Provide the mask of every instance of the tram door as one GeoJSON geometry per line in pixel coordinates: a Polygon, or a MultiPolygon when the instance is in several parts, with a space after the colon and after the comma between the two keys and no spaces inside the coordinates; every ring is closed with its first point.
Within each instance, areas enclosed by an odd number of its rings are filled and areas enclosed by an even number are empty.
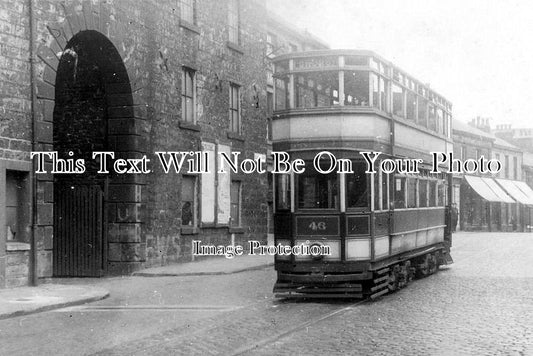
{"type": "Polygon", "coordinates": [[[54,276],[75,277],[100,277],[103,273],[104,256],[103,245],[103,191],[99,185],[71,185],[66,184],[56,186],[54,192],[55,205],[54,218],[54,276]]]}

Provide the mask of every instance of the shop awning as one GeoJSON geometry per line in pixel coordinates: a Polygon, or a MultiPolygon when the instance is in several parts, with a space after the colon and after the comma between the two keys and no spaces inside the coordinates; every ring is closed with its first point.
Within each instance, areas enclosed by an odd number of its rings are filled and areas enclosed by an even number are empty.
{"type": "Polygon", "coordinates": [[[500,198],[502,202],[509,203],[515,203],[515,200],[510,196],[498,185],[494,179],[490,178],[484,178],[482,177],[481,179],[484,183],[488,185],[491,190],[500,198]]]}
{"type": "Polygon", "coordinates": [[[526,182],[520,181],[514,181],[515,185],[517,185],[520,190],[527,196],[530,202],[529,206],[530,205],[533,205],[533,190],[526,182]]]}
{"type": "Polygon", "coordinates": [[[528,190],[521,184],[525,182],[516,181],[503,179],[496,179],[497,182],[504,188],[506,192],[510,195],[518,202],[525,205],[533,205],[533,192],[529,193],[529,190],[527,193],[522,190],[528,190]]]}
{"type": "Polygon", "coordinates": [[[501,198],[493,191],[489,185],[479,177],[465,175],[465,178],[468,183],[474,190],[478,194],[484,199],[490,202],[507,202],[501,198]]]}

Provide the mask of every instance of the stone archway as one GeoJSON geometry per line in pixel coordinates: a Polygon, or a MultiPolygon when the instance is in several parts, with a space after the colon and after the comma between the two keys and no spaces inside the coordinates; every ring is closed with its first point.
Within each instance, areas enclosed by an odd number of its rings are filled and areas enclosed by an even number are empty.
{"type": "Polygon", "coordinates": [[[108,39],[97,31],[86,30],[78,33],[70,40],[61,55],[56,77],[53,137],[53,146],[61,158],[84,158],[86,171],[82,174],[56,174],[54,178],[54,249],[53,272],[55,276],[99,276],[108,272],[107,260],[112,263],[137,262],[143,259],[140,241],[140,198],[141,186],[115,174],[98,174],[99,162],[91,158],[94,151],[111,151],[118,157],[131,157],[140,154],[138,137],[129,130],[135,125],[133,115],[133,99],[128,75],[118,51],[108,39]]]}
{"type": "MultiPolygon", "coordinates": [[[[88,152],[92,150],[107,150],[115,152],[116,157],[124,158],[139,157],[145,153],[145,140],[141,129],[145,121],[145,105],[140,105],[140,91],[132,92],[128,70],[124,62],[123,46],[116,47],[109,38],[114,29],[119,33],[120,27],[111,25],[113,18],[103,16],[107,5],[101,3],[99,15],[95,10],[84,15],[84,21],[80,21],[79,7],[62,8],[66,16],[64,24],[47,24],[48,33],[43,36],[49,39],[37,48],[37,63],[35,135],[38,151],[64,151],[73,146],[74,154],[91,162],[88,152]],[[92,16],[100,16],[99,21],[91,20],[92,16]]],[[[102,194],[101,239],[102,263],[97,274],[123,274],[141,268],[145,258],[145,242],[141,237],[142,190],[145,177],[132,175],[100,177],[90,172],[91,167],[88,163],[88,173],[73,179],[65,179],[44,175],[37,175],[36,236],[38,242],[37,261],[38,277],[47,277],[53,275],[83,275],[87,272],[66,273],[56,268],[64,257],[53,253],[60,245],[53,232],[57,227],[59,202],[54,201],[58,187],[76,184],[98,187],[102,194]]],[[[81,268],[86,261],[78,256],[70,262],[76,268],[81,268]]],[[[98,200],[92,200],[91,210],[98,204],[98,200]]],[[[89,190],[82,194],[93,194],[89,190]]]]}

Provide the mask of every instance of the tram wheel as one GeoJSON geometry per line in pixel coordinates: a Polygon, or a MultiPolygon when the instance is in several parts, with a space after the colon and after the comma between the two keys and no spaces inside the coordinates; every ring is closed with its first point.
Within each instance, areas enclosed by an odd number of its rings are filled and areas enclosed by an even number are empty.
{"type": "Polygon", "coordinates": [[[430,253],[419,258],[416,262],[417,262],[416,271],[416,277],[418,278],[422,278],[427,276],[432,273],[430,273],[430,253]]]}
{"type": "Polygon", "coordinates": [[[395,265],[392,269],[389,274],[389,283],[388,287],[390,291],[394,291],[398,289],[399,289],[400,275],[400,269],[399,265],[395,265]]]}

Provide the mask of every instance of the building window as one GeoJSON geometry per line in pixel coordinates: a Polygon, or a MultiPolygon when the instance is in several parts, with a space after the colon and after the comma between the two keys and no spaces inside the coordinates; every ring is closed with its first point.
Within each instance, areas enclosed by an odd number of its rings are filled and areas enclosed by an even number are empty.
{"type": "Polygon", "coordinates": [[[239,133],[241,132],[241,124],[240,101],[240,87],[235,84],[231,84],[230,87],[230,128],[232,132],[239,133]]]}
{"type": "Polygon", "coordinates": [[[230,225],[235,227],[241,225],[240,217],[241,201],[241,181],[232,181],[230,191],[231,208],[230,217],[230,225]]]}
{"type": "Polygon", "coordinates": [[[182,226],[196,226],[197,218],[196,210],[197,212],[196,194],[197,178],[194,176],[183,176],[182,180],[181,191],[181,214],[182,226]]]}
{"type": "Polygon", "coordinates": [[[509,178],[509,156],[507,155],[505,155],[505,178],[509,178]]]}
{"type": "Polygon", "coordinates": [[[409,177],[407,180],[407,208],[416,208],[417,192],[417,179],[413,177],[409,177]]]}
{"type": "Polygon", "coordinates": [[[268,33],[267,32],[266,39],[266,55],[269,57],[273,57],[275,54],[275,49],[276,37],[274,34],[268,33]]]}
{"type": "Polygon", "coordinates": [[[181,94],[182,98],[182,120],[185,121],[194,123],[195,121],[195,82],[195,71],[187,67],[183,67],[182,84],[182,90],[181,94]]]}
{"type": "Polygon", "coordinates": [[[239,21],[240,23],[239,14],[239,0],[229,0],[228,5],[228,24],[229,42],[236,44],[240,44],[239,21]]]}
{"type": "Polygon", "coordinates": [[[516,180],[518,179],[518,159],[515,155],[513,158],[513,179],[516,180]]]}
{"type": "Polygon", "coordinates": [[[27,184],[28,175],[24,172],[6,170],[6,179],[5,212],[5,219],[6,239],[9,241],[16,241],[23,242],[26,240],[25,231],[28,221],[29,214],[27,208],[24,203],[28,199],[27,192],[28,187],[27,184]]]}
{"type": "Polygon", "coordinates": [[[181,0],[179,1],[180,7],[180,19],[187,22],[192,24],[196,24],[196,0],[181,0]]]}

